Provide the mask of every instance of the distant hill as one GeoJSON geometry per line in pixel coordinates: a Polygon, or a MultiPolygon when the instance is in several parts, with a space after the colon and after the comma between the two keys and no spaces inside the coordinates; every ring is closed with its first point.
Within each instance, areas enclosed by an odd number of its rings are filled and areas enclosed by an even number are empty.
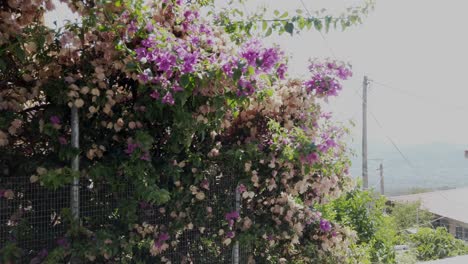
{"type": "MultiPolygon", "coordinates": [[[[395,149],[392,145],[373,144],[369,143],[368,154],[369,159],[376,158],[384,158],[384,163],[385,187],[387,195],[407,194],[408,193],[426,190],[455,188],[468,186],[468,160],[464,156],[465,146],[441,143],[436,143],[425,145],[399,146],[403,153],[408,159],[413,167],[408,164],[395,149]]],[[[380,162],[370,160],[368,165],[369,169],[369,186],[375,186],[379,191],[379,177],[377,169],[380,162]]],[[[362,173],[361,166],[361,157],[360,146],[355,146],[356,157],[352,158],[353,164],[351,170],[353,177],[361,177],[362,173]]]]}

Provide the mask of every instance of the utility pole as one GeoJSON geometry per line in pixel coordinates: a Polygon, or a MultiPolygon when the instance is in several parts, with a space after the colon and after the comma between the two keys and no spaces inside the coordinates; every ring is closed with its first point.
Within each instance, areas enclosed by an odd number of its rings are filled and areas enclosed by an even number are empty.
{"type": "Polygon", "coordinates": [[[362,106],[363,108],[363,124],[362,129],[363,127],[362,136],[362,171],[363,189],[368,189],[368,181],[367,150],[367,88],[369,83],[368,80],[367,76],[364,76],[363,85],[363,98],[362,96],[363,102],[362,106]]]}
{"type": "Polygon", "coordinates": [[[416,225],[419,229],[419,207],[417,207],[416,210],[416,225]]]}
{"type": "Polygon", "coordinates": [[[381,163],[379,167],[380,175],[380,189],[381,195],[384,195],[385,194],[384,187],[384,179],[383,168],[383,164],[381,163]]]}

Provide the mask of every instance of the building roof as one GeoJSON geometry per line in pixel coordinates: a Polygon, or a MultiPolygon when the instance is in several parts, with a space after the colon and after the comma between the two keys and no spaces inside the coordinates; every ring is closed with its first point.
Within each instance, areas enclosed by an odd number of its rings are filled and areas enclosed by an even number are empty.
{"type": "Polygon", "coordinates": [[[468,263],[468,255],[462,255],[464,256],[459,256],[448,258],[437,260],[430,261],[426,262],[418,262],[418,264],[464,264],[468,263]]]}
{"type": "Polygon", "coordinates": [[[392,201],[401,202],[413,202],[420,201],[422,208],[427,210],[430,212],[438,215],[465,223],[468,223],[468,188],[459,188],[455,189],[431,192],[400,196],[390,197],[388,198],[392,201]]]}

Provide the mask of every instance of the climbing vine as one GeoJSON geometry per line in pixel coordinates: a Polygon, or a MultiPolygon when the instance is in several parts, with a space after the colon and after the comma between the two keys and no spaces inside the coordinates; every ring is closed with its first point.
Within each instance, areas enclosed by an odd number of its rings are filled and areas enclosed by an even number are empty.
{"type": "MultiPolygon", "coordinates": [[[[105,203],[109,216],[102,218],[88,216],[79,224],[71,218],[69,210],[62,210],[60,218],[68,230],[54,244],[32,254],[33,263],[58,263],[74,257],[97,263],[168,263],[169,253],[177,249],[185,235],[197,236],[213,256],[237,241],[249,245],[249,259],[258,263],[305,262],[335,263],[345,261],[355,237],[352,230],[322,217],[319,206],[337,197],[351,186],[345,146],[341,140],[344,130],[334,124],[329,114],[321,111],[318,101],[337,94],[342,88],[342,82],[352,75],[349,65],[334,61],[311,61],[309,80],[288,79],[287,60],[278,46],[264,46],[260,39],[250,38],[237,44],[233,41],[230,26],[223,23],[211,26],[210,17],[201,17],[199,4],[179,1],[154,1],[148,4],[144,1],[64,1],[80,18],[79,22],[70,22],[60,29],[47,28],[41,21],[45,12],[54,8],[52,0],[10,1],[0,3],[0,148],[2,175],[0,198],[4,204],[24,196],[19,191],[9,187],[16,178],[27,177],[32,188],[54,190],[66,186],[77,176],[91,188],[107,187],[116,203],[105,203]],[[220,196],[210,193],[220,175],[229,175],[233,183],[223,188],[240,194],[240,209],[228,209],[220,196]],[[79,109],[81,133],[79,150],[71,146],[70,107],[79,109]],[[80,157],[80,173],[71,172],[70,159],[76,155],[80,157]],[[216,222],[217,229],[207,225],[216,222]]],[[[21,206],[9,222],[12,238],[2,250],[5,262],[25,255],[15,247],[22,221],[36,208],[21,206]]],[[[187,250],[185,260],[194,260],[187,250]]]]}

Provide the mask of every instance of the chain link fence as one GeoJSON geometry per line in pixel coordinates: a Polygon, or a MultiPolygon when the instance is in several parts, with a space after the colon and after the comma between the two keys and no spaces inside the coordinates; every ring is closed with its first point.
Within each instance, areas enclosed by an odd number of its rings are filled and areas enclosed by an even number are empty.
{"type": "MultiPolygon", "coordinates": [[[[54,190],[50,190],[43,187],[38,183],[30,183],[30,177],[19,177],[4,175],[0,178],[0,185],[5,190],[11,190],[14,194],[8,193],[5,198],[0,198],[0,249],[9,242],[14,242],[22,251],[21,263],[28,263],[43,250],[57,247],[61,242],[67,230],[62,218],[64,210],[70,210],[71,195],[69,186],[54,190]]],[[[236,205],[236,189],[237,183],[234,177],[225,176],[221,175],[210,177],[210,187],[206,194],[203,206],[213,208],[213,215],[204,225],[206,229],[202,232],[198,229],[186,230],[177,237],[178,243],[162,253],[163,257],[173,263],[199,263],[204,264],[233,263],[248,263],[249,246],[233,243],[228,246],[223,245],[220,237],[215,239],[209,234],[215,234],[222,226],[226,212],[238,209],[239,204],[236,205]]],[[[124,183],[118,192],[111,191],[109,187],[104,184],[97,184],[85,179],[80,180],[80,220],[83,226],[90,230],[95,230],[107,225],[115,225],[112,215],[124,196],[131,197],[133,189],[124,183]]],[[[144,222],[156,225],[165,225],[173,220],[166,214],[161,214],[159,208],[155,206],[148,205],[139,209],[138,216],[140,224],[144,222]]]]}

